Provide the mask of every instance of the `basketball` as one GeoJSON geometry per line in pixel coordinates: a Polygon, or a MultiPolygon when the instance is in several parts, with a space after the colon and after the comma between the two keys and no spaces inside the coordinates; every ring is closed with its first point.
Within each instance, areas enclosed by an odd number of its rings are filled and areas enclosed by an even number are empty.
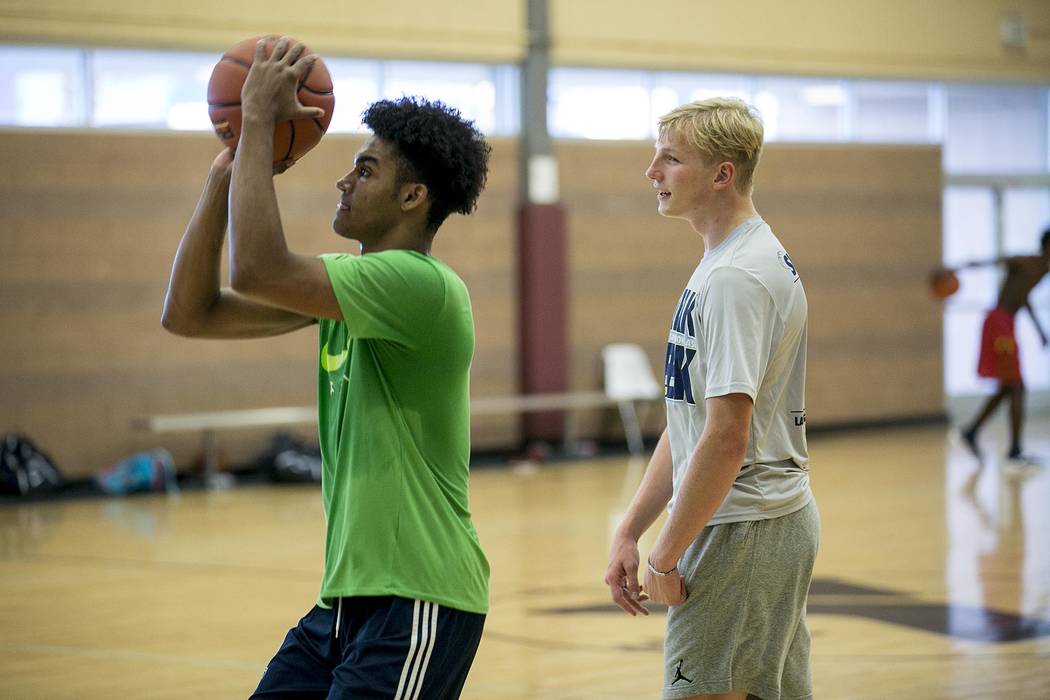
{"type": "Polygon", "coordinates": [[[942,268],[944,269],[938,269],[931,273],[929,281],[931,294],[938,300],[945,300],[959,290],[960,283],[954,271],[950,269],[942,268]]]}
{"type": "MultiPolygon", "coordinates": [[[[257,42],[264,37],[254,37],[240,42],[227,51],[214,67],[207,88],[209,115],[217,136],[224,145],[234,149],[238,142],[242,123],[241,102],[241,91],[254,57],[257,42]]],[[[301,119],[278,123],[274,135],[274,162],[298,159],[319,143],[331,123],[335,101],[331,77],[325,63],[318,57],[300,83],[297,94],[299,102],[305,106],[322,108],[325,112],[324,117],[301,119]]],[[[267,36],[266,55],[270,55],[277,38],[267,36]]],[[[304,47],[302,55],[311,54],[309,47],[304,47]]]]}

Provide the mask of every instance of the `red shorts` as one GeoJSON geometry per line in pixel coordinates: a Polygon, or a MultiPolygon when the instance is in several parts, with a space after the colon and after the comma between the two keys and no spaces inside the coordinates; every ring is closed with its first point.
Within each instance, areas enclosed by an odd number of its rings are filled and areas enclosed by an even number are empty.
{"type": "Polygon", "coordinates": [[[988,313],[983,324],[981,349],[978,367],[978,376],[996,379],[1003,383],[1019,385],[1022,381],[1018,350],[1014,328],[1014,316],[999,308],[995,308],[988,313]]]}

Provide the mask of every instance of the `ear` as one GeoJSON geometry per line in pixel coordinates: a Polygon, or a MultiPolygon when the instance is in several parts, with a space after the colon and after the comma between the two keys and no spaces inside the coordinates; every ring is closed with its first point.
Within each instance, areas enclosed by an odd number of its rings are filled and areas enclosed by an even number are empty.
{"type": "Polygon", "coordinates": [[[427,200],[428,192],[426,185],[419,183],[407,183],[400,188],[399,199],[402,210],[406,212],[410,211],[424,204],[427,200]]]}
{"type": "Polygon", "coordinates": [[[731,162],[727,161],[719,164],[716,170],[713,183],[716,190],[723,189],[732,186],[735,178],[735,165],[731,162]]]}

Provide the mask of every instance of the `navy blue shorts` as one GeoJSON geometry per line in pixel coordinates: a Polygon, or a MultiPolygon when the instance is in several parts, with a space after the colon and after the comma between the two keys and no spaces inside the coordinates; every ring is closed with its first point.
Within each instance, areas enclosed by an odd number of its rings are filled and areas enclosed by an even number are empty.
{"type": "Polygon", "coordinates": [[[429,602],[387,596],[383,597],[355,597],[338,599],[330,610],[316,606],[289,631],[280,649],[267,666],[262,679],[251,698],[288,700],[323,698],[333,699],[440,700],[459,697],[481,638],[485,616],[445,607],[429,602]]]}

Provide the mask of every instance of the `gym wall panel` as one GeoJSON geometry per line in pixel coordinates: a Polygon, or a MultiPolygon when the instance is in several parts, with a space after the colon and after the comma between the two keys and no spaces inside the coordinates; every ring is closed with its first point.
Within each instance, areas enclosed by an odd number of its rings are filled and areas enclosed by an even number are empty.
{"type": "Polygon", "coordinates": [[[454,2],[373,3],[319,0],[307,4],[267,1],[230,0],[220,3],[202,0],[136,2],[131,0],[95,0],[86,3],[73,0],[1,0],[0,5],[0,40],[93,45],[188,49],[222,51],[238,41],[257,34],[286,33],[297,37],[322,54],[512,62],[520,59],[524,45],[524,3],[465,0],[454,2]]]}
{"type": "MultiPolygon", "coordinates": [[[[927,294],[926,275],[941,262],[941,161],[938,147],[773,144],[767,146],[756,175],[756,206],[789,251],[803,278],[810,310],[807,398],[809,422],[819,426],[931,416],[943,413],[943,388],[941,306],[927,294]]],[[[598,389],[601,385],[600,350],[608,342],[636,342],[644,347],[660,380],[669,325],[679,296],[703,252],[702,241],[686,222],[658,217],[654,190],[642,175],[652,155],[652,144],[628,143],[559,142],[557,147],[570,233],[572,375],[575,389],[598,389]]],[[[597,429],[598,415],[580,423],[584,433],[597,429]]],[[[661,415],[655,410],[647,427],[659,431],[661,415]]]]}
{"type": "MultiPolygon", "coordinates": [[[[178,338],[164,332],[158,323],[172,257],[218,144],[210,134],[0,130],[0,150],[17,166],[0,170],[0,228],[5,239],[0,271],[0,431],[23,430],[40,443],[70,476],[86,475],[142,448],[169,447],[183,468],[192,465],[201,446],[197,435],[144,435],[130,429],[131,418],[146,415],[314,403],[316,337],[313,329],[264,340],[204,341],[178,338]]],[[[938,148],[771,144],[758,171],[756,202],[801,269],[810,304],[809,408],[811,424],[906,418],[942,411],[941,315],[925,288],[926,272],[940,261],[940,157],[938,148]]],[[[569,221],[571,388],[592,390],[601,386],[600,348],[607,342],[637,342],[646,348],[659,380],[668,325],[681,289],[703,251],[701,242],[684,222],[659,218],[652,189],[643,176],[653,146],[636,142],[555,142],[569,221]]],[[[495,139],[489,181],[474,217],[451,217],[436,238],[434,252],[461,273],[472,292],[477,334],[471,393],[476,397],[511,395],[517,390],[514,254],[517,171],[516,142],[495,139]]],[[[337,195],[334,186],[362,139],[332,134],[292,170],[277,180],[289,245],[305,255],[347,248],[329,230],[337,195]]],[[[475,418],[472,437],[477,450],[511,447],[519,440],[516,416],[475,418]]],[[[227,432],[218,438],[227,462],[240,462],[259,451],[269,430],[227,432]]],[[[593,412],[579,420],[583,435],[610,435],[619,428],[614,412],[593,412]]],[[[649,431],[661,428],[661,410],[650,411],[649,431]]]]}
{"type": "MultiPolygon", "coordinates": [[[[279,338],[237,341],[191,340],[170,335],[160,327],[160,316],[173,254],[198,197],[210,162],[220,147],[210,134],[0,131],[0,149],[14,166],[0,172],[0,224],[4,233],[4,253],[0,260],[0,431],[22,430],[39,442],[69,476],[86,475],[138,450],[162,445],[173,451],[181,467],[193,464],[201,443],[198,435],[143,435],[130,429],[132,418],[157,414],[314,404],[316,380],[316,331],[310,327],[279,338]]],[[[471,289],[478,335],[471,387],[475,395],[505,395],[515,391],[512,255],[516,146],[496,140],[487,190],[474,217],[451,216],[435,240],[434,253],[458,270],[471,289]]],[[[352,249],[353,245],[336,238],[330,227],[338,196],[334,183],[349,166],[362,138],[331,135],[289,172],[277,179],[286,234],[293,250],[308,254],[352,249]]],[[[472,435],[477,449],[513,443],[517,438],[517,423],[512,416],[476,418],[472,435]]],[[[270,430],[227,432],[218,438],[227,461],[237,463],[256,454],[270,430]]],[[[315,438],[316,430],[305,426],[299,433],[315,438]]]]}
{"type": "Polygon", "coordinates": [[[564,0],[551,2],[554,64],[789,74],[975,80],[1009,80],[1046,82],[1050,72],[1050,4],[1043,0],[930,0],[921,3],[910,0],[816,0],[729,2],[699,2],[695,0],[668,0],[655,5],[628,0],[564,0]],[[1020,17],[1027,29],[1027,45],[1022,48],[1004,48],[1000,34],[1003,17],[1020,17]]]}

